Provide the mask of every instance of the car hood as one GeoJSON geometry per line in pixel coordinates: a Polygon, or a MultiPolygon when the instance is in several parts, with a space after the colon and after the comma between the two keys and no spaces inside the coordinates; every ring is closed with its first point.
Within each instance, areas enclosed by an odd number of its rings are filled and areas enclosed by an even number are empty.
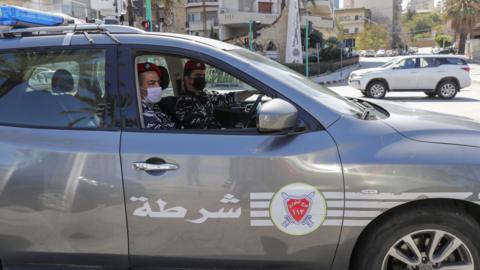
{"type": "Polygon", "coordinates": [[[377,67],[375,68],[371,68],[363,69],[352,72],[353,75],[363,75],[374,72],[379,71],[383,71],[384,69],[385,68],[377,67]]]}
{"type": "Polygon", "coordinates": [[[374,102],[389,111],[390,117],[386,119],[382,120],[388,125],[404,136],[413,140],[432,143],[438,143],[480,147],[480,123],[475,121],[470,118],[421,110],[405,106],[396,105],[389,102],[374,102]]]}

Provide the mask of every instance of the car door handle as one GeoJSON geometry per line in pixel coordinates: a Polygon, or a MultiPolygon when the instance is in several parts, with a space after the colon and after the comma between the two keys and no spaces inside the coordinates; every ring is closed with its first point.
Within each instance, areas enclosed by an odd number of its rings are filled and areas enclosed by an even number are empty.
{"type": "Polygon", "coordinates": [[[148,171],[146,172],[155,171],[169,171],[176,170],[180,167],[178,165],[169,163],[158,164],[154,164],[145,162],[135,162],[134,161],[133,166],[136,170],[143,171],[148,171]]]}

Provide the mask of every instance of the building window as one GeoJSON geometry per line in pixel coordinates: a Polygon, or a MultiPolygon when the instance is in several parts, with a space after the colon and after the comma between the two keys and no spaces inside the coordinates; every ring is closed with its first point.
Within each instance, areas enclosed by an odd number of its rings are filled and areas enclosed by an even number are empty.
{"type": "Polygon", "coordinates": [[[273,3],[265,2],[258,2],[258,12],[261,13],[272,13],[272,7],[273,3]]]}
{"type": "Polygon", "coordinates": [[[186,16],[188,16],[188,22],[200,22],[202,18],[201,19],[201,14],[200,12],[196,12],[194,13],[190,13],[186,16]]]}
{"type": "Polygon", "coordinates": [[[356,15],[355,16],[355,21],[358,21],[360,18],[360,16],[356,15]]]}
{"type": "Polygon", "coordinates": [[[359,31],[359,28],[357,27],[355,27],[354,32],[356,35],[359,31]]]}

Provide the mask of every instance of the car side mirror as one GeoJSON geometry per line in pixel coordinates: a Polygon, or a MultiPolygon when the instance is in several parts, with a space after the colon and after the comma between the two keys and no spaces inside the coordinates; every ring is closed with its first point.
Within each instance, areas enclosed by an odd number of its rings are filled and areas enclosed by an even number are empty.
{"type": "Polygon", "coordinates": [[[263,104],[259,111],[258,116],[257,128],[259,132],[266,133],[273,132],[290,131],[295,130],[298,126],[298,110],[292,104],[285,100],[276,98],[263,104]]]}

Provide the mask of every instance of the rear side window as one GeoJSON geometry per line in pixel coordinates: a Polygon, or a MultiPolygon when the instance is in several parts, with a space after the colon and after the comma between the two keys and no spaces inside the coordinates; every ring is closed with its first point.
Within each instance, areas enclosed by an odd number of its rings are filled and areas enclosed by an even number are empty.
{"type": "Polygon", "coordinates": [[[0,123],[33,126],[68,128],[106,128],[105,117],[108,103],[105,88],[105,50],[101,49],[89,50],[67,50],[34,52],[30,51],[0,54],[0,123]]]}
{"type": "Polygon", "coordinates": [[[466,61],[462,59],[453,57],[450,57],[446,58],[438,58],[436,59],[438,67],[440,65],[467,65],[466,61]]]}

